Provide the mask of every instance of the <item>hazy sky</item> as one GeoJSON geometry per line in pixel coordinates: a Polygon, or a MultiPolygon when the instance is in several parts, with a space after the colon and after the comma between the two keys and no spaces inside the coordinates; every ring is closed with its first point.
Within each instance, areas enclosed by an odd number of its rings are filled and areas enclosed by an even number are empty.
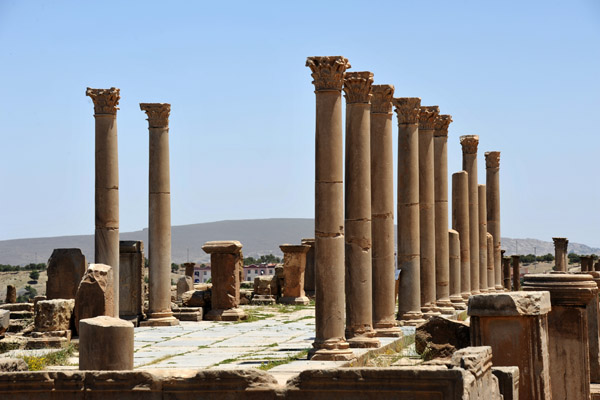
{"type": "Polygon", "coordinates": [[[314,55],[343,55],[349,59],[354,71],[371,70],[377,83],[394,83],[397,97],[421,96],[423,105],[439,105],[443,113],[453,114],[449,140],[449,173],[461,170],[460,134],[479,134],[479,181],[485,183],[484,151],[501,150],[501,223],[503,236],[549,240],[553,236],[566,236],[572,241],[600,247],[600,1],[560,1],[297,1],[186,2],[182,1],[0,1],[0,184],[0,240],[19,238],[94,233],[94,129],[93,104],[85,94],[86,87],[120,87],[122,97],[118,114],[120,185],[120,227],[123,232],[147,227],[148,180],[148,134],[146,116],[139,108],[139,102],[171,102],[170,126],[172,223],[178,225],[229,219],[314,216],[314,92],[305,58],[314,55]]]}

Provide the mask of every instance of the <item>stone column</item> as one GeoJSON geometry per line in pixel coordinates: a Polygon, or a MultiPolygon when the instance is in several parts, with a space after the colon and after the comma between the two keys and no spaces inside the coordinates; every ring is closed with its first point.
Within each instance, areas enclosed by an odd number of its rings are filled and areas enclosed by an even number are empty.
{"type": "Polygon", "coordinates": [[[517,291],[521,290],[520,279],[520,256],[518,255],[513,255],[511,256],[512,260],[512,283],[513,291],[517,291]]]}
{"type": "Polygon", "coordinates": [[[16,303],[17,295],[16,287],[13,285],[7,285],[7,291],[5,301],[6,304],[16,303]]]}
{"type": "Polygon", "coordinates": [[[508,281],[506,281],[506,276],[504,270],[504,260],[505,256],[504,255],[506,251],[506,250],[501,249],[501,274],[502,282],[503,286],[506,282],[508,282],[508,286],[504,286],[503,289],[510,290],[510,263],[509,266],[509,272],[508,281]]]}
{"type": "Polygon", "coordinates": [[[304,276],[304,288],[306,295],[314,298],[315,292],[315,238],[305,238],[301,240],[301,244],[305,245],[309,245],[310,247],[306,255],[306,266],[304,276]]]}
{"type": "Polygon", "coordinates": [[[140,320],[144,318],[143,308],[145,295],[144,290],[144,245],[142,241],[120,241],[120,273],[119,277],[120,285],[120,318],[132,322],[134,326],[138,326],[140,320]]]}
{"type": "Polygon", "coordinates": [[[170,110],[170,104],[162,103],[140,103],[140,109],[147,113],[149,126],[149,223],[148,230],[149,286],[149,303],[148,320],[139,324],[143,326],[167,326],[178,325],[179,321],[173,315],[171,308],[171,218],[170,193],[169,130],[168,126],[170,110]]]}
{"type": "Polygon", "coordinates": [[[503,280],[504,288],[509,291],[511,290],[511,258],[509,257],[503,257],[502,260],[503,280]]]}
{"type": "Polygon", "coordinates": [[[531,292],[491,293],[472,296],[469,300],[469,308],[471,339],[471,346],[492,346],[492,362],[494,366],[519,366],[519,399],[526,400],[545,400],[551,398],[551,387],[550,370],[553,365],[548,356],[548,314],[551,308],[549,292],[537,291],[531,292]]]}
{"type": "Polygon", "coordinates": [[[463,170],[468,173],[469,211],[470,237],[470,286],[472,294],[479,294],[479,220],[477,168],[477,151],[479,136],[475,135],[465,135],[460,137],[460,143],[462,147],[463,155],[463,170]]]}
{"type": "Polygon", "coordinates": [[[239,321],[247,318],[246,313],[239,307],[240,291],[240,276],[239,271],[243,266],[242,244],[238,241],[208,241],[201,248],[211,256],[211,277],[212,281],[211,304],[211,309],[206,315],[206,320],[221,321],[239,321]]]}
{"type": "Polygon", "coordinates": [[[311,68],[316,97],[315,196],[315,271],[316,284],[315,317],[316,333],[313,348],[309,355],[314,360],[347,360],[354,357],[344,336],[344,282],[345,278],[343,192],[343,161],[342,106],[341,92],[345,70],[350,67],[347,59],[340,56],[330,57],[308,57],[306,65],[311,68]]]}
{"type": "Polygon", "coordinates": [[[555,261],[556,271],[561,271],[565,272],[568,271],[568,239],[566,238],[552,237],[555,248],[555,261]]]}
{"type": "Polygon", "coordinates": [[[593,266],[593,262],[594,262],[593,256],[581,256],[581,271],[584,272],[589,272],[594,270],[593,266]]]}
{"type": "Polygon", "coordinates": [[[394,210],[393,173],[392,101],[394,90],[394,85],[372,85],[370,146],[371,152],[371,208],[372,230],[372,287],[373,299],[372,303],[373,325],[377,336],[399,337],[403,334],[398,327],[395,317],[395,257],[394,234],[394,210]]]}
{"type": "Polygon", "coordinates": [[[598,288],[591,275],[581,274],[552,273],[554,274],[529,274],[525,277],[523,289],[527,291],[549,291],[552,309],[548,315],[549,337],[548,345],[549,349],[550,371],[552,398],[569,400],[590,399],[590,362],[587,311],[590,301],[598,296],[598,288]]]}
{"type": "Polygon", "coordinates": [[[485,153],[486,169],[486,195],[487,217],[487,229],[494,239],[493,251],[494,257],[494,273],[495,289],[499,291],[503,290],[502,283],[502,268],[500,217],[500,200],[499,177],[499,172],[500,152],[495,151],[485,153]]]}
{"type": "Polygon", "coordinates": [[[479,284],[480,292],[484,293],[488,292],[487,271],[487,256],[488,252],[487,247],[487,220],[486,197],[486,186],[482,184],[478,184],[478,214],[479,226],[478,230],[479,234],[479,284]]]}
{"type": "Polygon", "coordinates": [[[188,276],[194,279],[194,270],[196,263],[192,262],[186,262],[188,263],[184,263],[185,271],[185,276],[188,276]]]}
{"type": "Polygon", "coordinates": [[[468,173],[463,171],[452,174],[452,228],[459,233],[460,245],[460,251],[461,273],[460,277],[461,291],[461,295],[464,300],[467,300],[471,294],[471,286],[470,282],[471,276],[470,249],[470,235],[468,178],[468,173]]]}
{"type": "MultiPolygon", "coordinates": [[[[94,105],[95,131],[95,263],[108,265],[112,267],[114,276],[119,277],[119,197],[117,125],[116,118],[120,96],[120,89],[113,87],[109,89],[93,89],[88,87],[85,94],[93,99],[94,105]]],[[[118,279],[115,279],[113,296],[114,300],[114,315],[119,316],[119,288],[118,279]]]]}
{"type": "Polygon", "coordinates": [[[435,269],[436,291],[436,304],[442,314],[453,315],[455,310],[450,299],[450,263],[449,246],[448,223],[448,179],[447,150],[448,128],[452,120],[451,115],[439,115],[436,121],[434,135],[434,193],[435,205],[434,209],[435,219],[435,269]]]}
{"type": "Polygon", "coordinates": [[[459,233],[455,230],[448,230],[449,242],[449,257],[450,279],[450,283],[449,287],[450,297],[453,307],[457,310],[465,310],[467,307],[461,295],[461,258],[459,233]]]}
{"type": "Polygon", "coordinates": [[[346,265],[345,284],[346,306],[346,336],[351,347],[378,347],[381,343],[372,337],[376,334],[372,327],[372,264],[371,241],[371,217],[370,110],[371,88],[373,77],[372,72],[346,72],[344,80],[344,89],[346,101],[346,113],[345,224],[345,255],[346,265]]]}
{"type": "Polygon", "coordinates": [[[419,199],[419,166],[418,162],[419,154],[418,127],[420,107],[420,98],[394,98],[393,102],[398,120],[398,176],[397,217],[399,222],[397,238],[398,248],[397,252],[398,266],[400,270],[398,297],[398,319],[405,325],[417,325],[423,322],[421,309],[420,278],[419,199]]]}
{"type": "Polygon", "coordinates": [[[309,299],[305,296],[304,285],[304,277],[306,262],[306,255],[311,246],[302,244],[298,245],[284,244],[279,246],[284,254],[284,284],[283,297],[279,299],[282,304],[308,305],[309,299]]]}
{"type": "Polygon", "coordinates": [[[134,367],[134,325],[130,322],[107,316],[97,316],[97,317],[80,320],[79,327],[79,370],[101,370],[106,371],[127,370],[131,371],[134,367]]]}
{"type": "Polygon", "coordinates": [[[493,235],[488,232],[486,233],[487,249],[487,266],[488,288],[488,292],[492,292],[496,291],[494,282],[495,282],[494,245],[493,235]]]}

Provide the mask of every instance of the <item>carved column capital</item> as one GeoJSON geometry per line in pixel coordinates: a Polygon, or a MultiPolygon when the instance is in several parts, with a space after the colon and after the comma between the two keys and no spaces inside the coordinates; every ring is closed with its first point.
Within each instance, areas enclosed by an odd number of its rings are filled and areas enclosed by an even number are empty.
{"type": "Polygon", "coordinates": [[[448,135],[448,131],[449,125],[452,121],[452,119],[451,115],[447,115],[446,114],[442,115],[438,115],[438,116],[435,121],[435,126],[434,137],[447,137],[448,135]]]}
{"type": "Polygon", "coordinates": [[[500,152],[498,151],[492,151],[490,152],[485,152],[486,168],[493,168],[497,169],[499,168],[500,158],[500,152]]]}
{"type": "Polygon", "coordinates": [[[371,97],[371,89],[373,81],[373,73],[366,71],[362,71],[360,72],[347,72],[344,77],[344,85],[343,89],[347,104],[360,103],[370,103],[371,97]]]}
{"type": "Polygon", "coordinates": [[[479,137],[478,135],[464,135],[460,137],[460,143],[462,147],[463,154],[476,154],[477,152],[479,137]]]}
{"type": "Polygon", "coordinates": [[[383,85],[372,85],[371,113],[383,113],[388,114],[392,113],[392,100],[394,92],[394,85],[385,84],[383,85]]]}
{"type": "Polygon", "coordinates": [[[113,87],[109,89],[96,89],[87,87],[86,92],[86,96],[90,96],[94,104],[94,110],[95,114],[109,114],[116,115],[117,110],[120,109],[117,106],[119,102],[120,98],[120,89],[113,87]]]}
{"type": "Polygon", "coordinates": [[[435,122],[439,114],[439,106],[421,106],[419,116],[419,130],[435,130],[435,122]]]}
{"type": "Polygon", "coordinates": [[[170,113],[171,105],[167,103],[140,103],[140,109],[146,112],[147,116],[148,116],[149,128],[168,128],[169,118],[170,113]]]}
{"type": "Polygon", "coordinates": [[[343,84],[345,70],[351,68],[351,65],[345,57],[339,56],[319,56],[315,57],[307,57],[306,66],[310,68],[312,72],[313,82],[312,82],[315,86],[315,91],[325,91],[330,90],[341,91],[343,84]]]}
{"type": "Polygon", "coordinates": [[[393,98],[392,101],[394,107],[397,114],[398,124],[417,124],[419,121],[420,106],[421,98],[414,98],[404,97],[402,98],[393,98]]]}

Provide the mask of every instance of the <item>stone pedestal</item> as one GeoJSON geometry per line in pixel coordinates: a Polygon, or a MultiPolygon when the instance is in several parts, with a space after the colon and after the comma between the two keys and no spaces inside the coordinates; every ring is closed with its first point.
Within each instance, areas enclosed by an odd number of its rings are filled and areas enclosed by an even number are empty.
{"type": "MultiPolygon", "coordinates": [[[[469,213],[470,270],[470,286],[471,294],[479,294],[479,273],[480,269],[479,252],[479,215],[478,196],[477,151],[479,135],[465,135],[460,137],[460,143],[462,147],[463,155],[463,170],[468,173],[468,191],[469,213]]],[[[461,242],[465,239],[461,233],[461,242]]]]}
{"type": "Polygon", "coordinates": [[[512,287],[514,291],[519,291],[521,287],[520,282],[520,256],[518,255],[513,255],[512,257],[511,255],[512,263],[512,287]]]}
{"type": "Polygon", "coordinates": [[[586,274],[577,274],[556,273],[552,274],[531,274],[525,276],[523,288],[527,291],[549,291],[552,308],[548,316],[550,373],[553,399],[578,400],[590,398],[590,364],[587,308],[591,300],[598,298],[598,288],[592,277],[586,274]]]}
{"type": "Polygon", "coordinates": [[[398,233],[397,238],[398,248],[397,252],[398,266],[400,270],[398,297],[398,319],[402,325],[417,325],[424,322],[421,311],[420,266],[419,191],[419,155],[418,126],[420,107],[420,98],[394,98],[393,102],[398,120],[398,189],[397,210],[398,220],[403,222],[397,225],[398,233]]]}
{"type": "Polygon", "coordinates": [[[315,319],[316,330],[315,339],[309,358],[316,360],[348,360],[354,357],[344,336],[344,282],[345,276],[343,190],[343,159],[342,102],[341,95],[344,73],[350,66],[346,58],[337,55],[329,57],[309,57],[305,65],[311,68],[316,97],[315,192],[315,288],[316,292],[315,319]]]}
{"type": "Polygon", "coordinates": [[[568,239],[559,237],[552,237],[555,248],[555,270],[564,272],[568,271],[568,239]]]}
{"type": "Polygon", "coordinates": [[[242,244],[237,241],[211,241],[204,244],[202,249],[211,256],[211,274],[212,282],[211,309],[206,315],[206,320],[225,321],[238,321],[247,318],[247,314],[239,307],[240,290],[239,269],[243,267],[242,244]]]}
{"type": "Polygon", "coordinates": [[[594,261],[593,256],[581,256],[580,259],[581,268],[581,272],[587,272],[592,271],[594,270],[593,265],[594,261]]]}
{"type": "Polygon", "coordinates": [[[167,326],[178,325],[179,321],[173,317],[171,309],[171,219],[170,194],[169,126],[170,104],[162,103],[140,103],[140,109],[147,113],[149,126],[149,221],[148,234],[149,244],[148,248],[149,268],[149,304],[148,319],[139,325],[143,326],[167,326]]]}
{"type": "Polygon", "coordinates": [[[488,277],[487,270],[488,264],[487,259],[488,255],[487,242],[487,219],[486,196],[486,186],[481,184],[478,187],[478,200],[479,240],[479,284],[480,292],[484,293],[488,292],[488,277]]]}
{"type": "Polygon", "coordinates": [[[489,233],[493,235],[494,273],[495,281],[494,286],[497,291],[503,290],[502,281],[501,229],[500,228],[500,199],[499,176],[499,172],[500,152],[497,151],[485,152],[486,170],[486,194],[487,216],[487,228],[489,233]]]}
{"type": "Polygon", "coordinates": [[[106,316],[100,316],[95,318],[83,319],[80,322],[79,349],[79,370],[133,370],[134,350],[134,325],[130,322],[106,316]]]}
{"type": "Polygon", "coordinates": [[[142,241],[120,241],[120,267],[119,271],[120,291],[120,318],[127,320],[138,326],[140,320],[144,319],[143,307],[145,295],[144,290],[144,247],[142,241]]]}
{"type": "Polygon", "coordinates": [[[510,291],[511,289],[511,258],[509,257],[502,257],[503,282],[504,287],[505,289],[510,291]]]}
{"type": "MultiPolygon", "coordinates": [[[[120,89],[113,87],[109,89],[97,89],[87,88],[86,95],[90,97],[94,104],[95,132],[95,263],[109,265],[115,277],[119,277],[119,195],[117,126],[116,115],[120,98],[120,89]]],[[[113,290],[113,315],[119,316],[119,280],[115,278],[113,290]]]]}
{"type": "Polygon", "coordinates": [[[5,301],[6,304],[16,303],[17,295],[16,287],[13,285],[7,285],[7,291],[5,301]]]}
{"type": "Polygon", "coordinates": [[[470,249],[469,203],[468,180],[468,173],[463,171],[452,174],[452,228],[459,233],[461,273],[460,279],[461,291],[461,295],[464,300],[467,300],[471,294],[471,286],[470,282],[471,276],[470,249]]]}
{"type": "Polygon", "coordinates": [[[494,242],[492,234],[486,232],[487,250],[487,266],[488,288],[488,292],[496,292],[495,281],[495,272],[494,249],[494,242]]]}
{"type": "Polygon", "coordinates": [[[86,260],[80,249],[54,249],[48,263],[47,273],[48,279],[46,283],[46,297],[48,300],[55,299],[75,299],[78,287],[85,272],[87,267],[86,260]]]}
{"type": "Polygon", "coordinates": [[[279,300],[280,304],[307,305],[309,301],[305,294],[304,287],[304,277],[306,261],[306,255],[310,248],[310,245],[298,245],[284,244],[279,246],[284,254],[284,281],[283,296],[279,300]]]}
{"type": "Polygon", "coordinates": [[[464,310],[468,308],[461,294],[461,261],[460,242],[459,233],[455,230],[448,230],[449,242],[449,256],[450,278],[450,299],[454,308],[457,310],[464,310]]]}
{"type": "Polygon", "coordinates": [[[394,230],[393,155],[392,118],[393,114],[392,101],[394,89],[393,85],[373,85],[372,89],[371,112],[371,207],[372,229],[372,260],[373,326],[377,336],[399,337],[403,334],[396,325],[395,312],[396,301],[395,290],[395,263],[394,230]]]}
{"type": "Polygon", "coordinates": [[[545,400],[551,398],[551,390],[550,369],[552,365],[548,353],[548,314],[551,308],[549,293],[537,291],[535,292],[521,292],[491,293],[472,296],[469,300],[469,308],[468,312],[471,322],[471,345],[476,346],[492,346],[492,362],[494,366],[519,366],[519,400],[545,400]]]}
{"type": "Polygon", "coordinates": [[[196,264],[197,263],[190,262],[186,262],[188,263],[184,263],[185,271],[185,275],[191,277],[193,281],[194,277],[194,268],[196,264]]]}
{"type": "Polygon", "coordinates": [[[315,293],[315,238],[305,238],[301,240],[301,244],[305,245],[309,245],[310,247],[306,255],[306,266],[304,276],[304,289],[307,296],[314,297],[315,293]]]}

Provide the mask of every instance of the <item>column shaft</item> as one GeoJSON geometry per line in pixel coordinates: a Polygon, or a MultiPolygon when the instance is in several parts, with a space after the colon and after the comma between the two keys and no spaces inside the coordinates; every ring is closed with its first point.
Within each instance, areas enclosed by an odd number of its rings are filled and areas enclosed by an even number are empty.
{"type": "Polygon", "coordinates": [[[509,291],[511,290],[511,261],[510,257],[503,257],[502,260],[503,283],[505,289],[509,291]]]}
{"type": "Polygon", "coordinates": [[[448,230],[449,244],[449,255],[450,281],[449,289],[450,295],[450,299],[454,308],[458,310],[463,310],[468,308],[461,295],[461,254],[459,234],[456,230],[448,230]]]}
{"type": "Polygon", "coordinates": [[[471,293],[471,286],[470,239],[469,208],[468,174],[465,170],[452,174],[452,228],[459,233],[460,245],[460,253],[461,273],[460,277],[461,295],[466,301],[471,293]]]}
{"type": "Polygon", "coordinates": [[[470,282],[471,294],[479,294],[479,273],[480,269],[479,248],[479,217],[478,196],[477,163],[477,147],[479,139],[477,135],[467,135],[459,137],[463,150],[463,170],[468,173],[469,210],[470,238],[470,282]]]}
{"type": "Polygon", "coordinates": [[[518,255],[513,255],[512,257],[511,255],[512,261],[512,281],[513,291],[517,291],[521,290],[520,279],[520,256],[518,255]]]}
{"type": "Polygon", "coordinates": [[[567,250],[568,248],[568,238],[552,238],[554,243],[555,249],[555,261],[556,271],[561,271],[565,272],[568,271],[568,254],[567,250]]]}
{"type": "Polygon", "coordinates": [[[479,235],[479,286],[482,293],[488,292],[488,283],[487,268],[488,264],[487,259],[488,252],[487,245],[487,221],[486,198],[486,186],[481,183],[478,187],[478,215],[479,225],[478,229],[479,235]]]}
{"type": "Polygon", "coordinates": [[[485,153],[486,167],[486,193],[487,215],[487,228],[489,233],[492,234],[494,243],[493,249],[494,259],[494,277],[495,282],[494,287],[498,291],[503,289],[502,282],[502,266],[501,243],[500,214],[500,199],[499,176],[499,172],[500,152],[494,151],[485,153]]]}
{"type": "Polygon", "coordinates": [[[487,267],[488,291],[492,292],[496,291],[495,284],[495,280],[494,247],[494,241],[493,237],[490,233],[486,233],[487,245],[487,267]]]}

